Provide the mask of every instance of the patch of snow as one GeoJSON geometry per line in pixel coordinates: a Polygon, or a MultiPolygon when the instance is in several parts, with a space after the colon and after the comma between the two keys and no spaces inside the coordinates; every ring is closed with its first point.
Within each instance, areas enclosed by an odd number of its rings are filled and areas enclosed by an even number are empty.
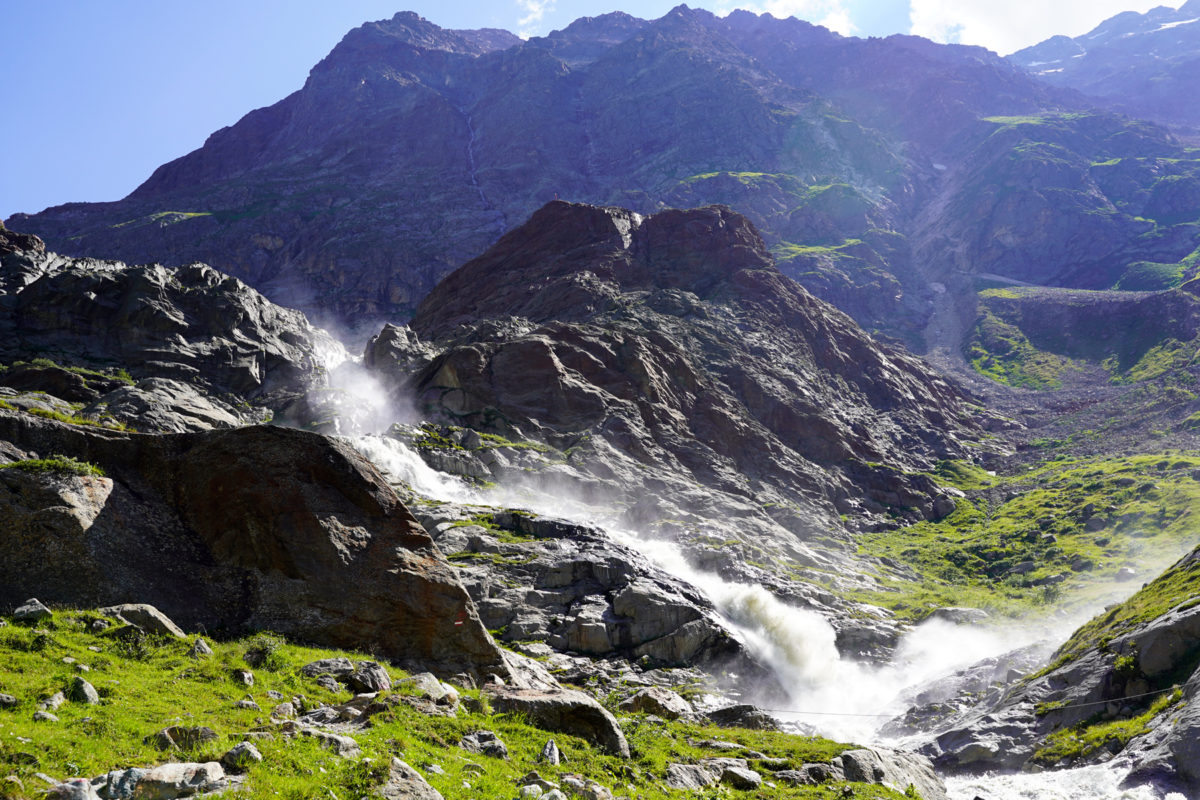
{"type": "Polygon", "coordinates": [[[1155,32],[1175,28],[1184,25],[1200,22],[1200,18],[1195,18],[1193,19],[1178,21],[1164,24],[1155,30],[1155,32]]]}

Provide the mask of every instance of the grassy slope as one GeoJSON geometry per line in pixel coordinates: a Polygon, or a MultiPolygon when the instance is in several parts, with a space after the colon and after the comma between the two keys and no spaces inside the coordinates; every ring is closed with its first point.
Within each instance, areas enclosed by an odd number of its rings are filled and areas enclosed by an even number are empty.
{"type": "Polygon", "coordinates": [[[1013,476],[993,476],[967,464],[944,463],[934,477],[967,493],[947,519],[859,536],[861,554],[891,559],[916,572],[916,580],[897,571],[883,580],[884,591],[859,595],[863,600],[892,609],[905,618],[920,619],[934,607],[965,604],[1013,615],[1069,594],[1083,600],[1094,599],[1111,586],[1119,569],[1132,565],[1144,581],[1147,565],[1166,562],[1196,541],[1199,522],[1192,513],[1200,504],[1200,484],[1191,473],[1200,466],[1200,454],[1143,455],[1121,458],[1051,460],[1013,476]],[[1084,512],[1090,504],[1105,527],[1089,531],[1084,512]],[[1039,585],[1041,579],[1064,575],[1063,582],[1039,585]],[[1020,566],[1032,561],[1032,570],[1020,566]]]}
{"type": "MultiPolygon", "coordinates": [[[[240,739],[242,733],[264,724],[276,700],[268,699],[268,690],[305,697],[310,704],[344,702],[350,692],[331,693],[298,672],[301,665],[320,658],[344,655],[361,659],[367,656],[283,644],[255,672],[256,684],[249,688],[233,680],[233,670],[247,668],[242,656],[254,643],[248,640],[213,644],[214,655],[195,660],[186,654],[191,642],[153,639],[126,641],[110,632],[94,634],[87,625],[97,614],[62,611],[34,628],[12,624],[0,628],[0,691],[21,699],[15,709],[0,710],[0,775],[15,775],[24,783],[23,799],[37,796],[41,785],[35,771],[59,778],[100,775],[111,769],[151,765],[169,760],[215,760],[240,739]],[[172,759],[143,742],[143,738],[171,724],[211,726],[221,737],[210,747],[172,759]],[[37,699],[68,688],[76,672],[66,656],[92,668],[82,675],[96,687],[103,701],[96,707],[69,702],[56,711],[59,723],[32,722],[37,699]],[[250,694],[263,711],[236,709],[233,704],[250,694]]],[[[628,762],[601,753],[579,738],[536,730],[514,715],[470,713],[460,707],[458,719],[425,716],[403,704],[372,718],[372,726],[351,733],[363,749],[362,759],[346,760],[322,749],[309,737],[257,742],[265,761],[252,767],[239,794],[250,797],[315,798],[360,798],[377,784],[391,756],[398,755],[424,774],[446,798],[505,798],[515,796],[517,779],[534,768],[550,780],[571,771],[611,787],[615,793],[649,799],[685,795],[662,788],[666,764],[729,754],[690,745],[689,738],[732,741],[787,762],[789,768],[808,762],[826,762],[847,747],[825,740],[775,733],[656,722],[640,716],[621,720],[635,756],[628,762]],[[464,734],[480,729],[494,730],[509,747],[511,760],[502,761],[466,752],[455,745],[464,734]],[[561,768],[535,764],[536,755],[552,736],[568,760],[561,768]],[[446,775],[429,773],[428,764],[440,764],[446,775]]],[[[817,787],[765,787],[753,794],[755,798],[842,797],[844,785],[817,787]]],[[[852,784],[854,798],[899,798],[903,795],[881,787],[852,784]]],[[[727,796],[728,789],[690,796],[727,796]]],[[[394,681],[405,674],[391,669],[394,681]]]]}

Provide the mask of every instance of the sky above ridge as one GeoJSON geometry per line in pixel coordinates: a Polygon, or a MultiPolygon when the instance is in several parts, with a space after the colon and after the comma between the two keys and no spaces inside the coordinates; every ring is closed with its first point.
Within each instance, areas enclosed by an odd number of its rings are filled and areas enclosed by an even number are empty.
{"type": "MultiPolygon", "coordinates": [[[[34,212],[64,202],[119,200],[144,181],[157,166],[199,148],[211,132],[234,123],[252,109],[272,104],[302,86],[310,68],[329,52],[347,31],[367,21],[391,17],[398,10],[412,10],[444,28],[498,27],[531,37],[564,27],[577,18],[620,10],[648,20],[665,15],[679,0],[342,0],[336,3],[308,0],[209,0],[199,4],[157,0],[0,0],[6,36],[0,55],[0,75],[5,76],[5,122],[0,127],[0,220],[17,211],[34,212]]],[[[871,36],[911,33],[938,41],[979,45],[1006,54],[1058,34],[1079,36],[1120,11],[1144,11],[1165,3],[1141,0],[866,0],[689,0],[688,5],[723,15],[736,8],[811,21],[846,35],[871,36]]],[[[1169,0],[1165,4],[1178,9],[1183,0],[1169,0]]]]}

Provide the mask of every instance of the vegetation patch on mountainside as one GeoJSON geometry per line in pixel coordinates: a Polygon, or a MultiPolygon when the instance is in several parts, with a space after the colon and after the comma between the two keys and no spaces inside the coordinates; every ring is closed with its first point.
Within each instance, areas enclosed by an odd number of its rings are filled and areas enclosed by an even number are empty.
{"type": "Polygon", "coordinates": [[[1113,585],[1147,578],[1147,565],[1164,563],[1200,537],[1200,521],[1193,516],[1200,501],[1200,453],[1183,453],[1103,459],[1054,459],[1012,476],[995,476],[955,461],[942,465],[934,476],[967,490],[952,514],[938,521],[926,521],[896,530],[874,532],[858,536],[860,554],[902,566],[882,579],[882,591],[860,593],[858,598],[893,610],[903,618],[919,620],[937,607],[966,605],[1014,615],[1036,606],[1068,598],[1094,599],[1113,585]]]}
{"type": "MultiPolygon", "coordinates": [[[[521,778],[535,768],[546,780],[558,782],[570,772],[630,797],[661,798],[677,796],[665,786],[666,765],[728,755],[746,758],[766,781],[752,795],[757,798],[901,798],[909,796],[880,786],[853,783],[795,787],[771,780],[774,771],[829,761],[850,747],[824,739],[773,732],[725,728],[637,715],[620,718],[634,757],[628,761],[605,753],[583,738],[540,730],[519,715],[494,713],[479,690],[458,688],[463,701],[451,716],[419,712],[415,688],[398,669],[386,668],[394,688],[377,694],[369,725],[336,724],[338,735],[352,737],[360,752],[340,756],[315,736],[288,735],[296,726],[286,718],[323,705],[337,706],[353,699],[349,691],[301,672],[301,667],[319,659],[347,657],[357,662],[370,656],[299,646],[269,634],[210,644],[212,653],[195,651],[193,641],[151,636],[132,626],[106,627],[108,620],[96,612],[62,610],[33,624],[0,621],[0,692],[13,701],[0,704],[0,774],[13,777],[0,788],[2,795],[23,800],[41,795],[40,773],[61,780],[174,761],[217,761],[239,741],[251,740],[263,759],[250,765],[231,797],[358,798],[376,791],[386,778],[391,757],[402,757],[447,798],[516,796],[521,778]],[[185,752],[159,750],[154,735],[171,725],[208,727],[217,735],[185,752]],[[458,745],[463,738],[480,729],[494,732],[507,747],[507,758],[469,752],[458,745]],[[539,762],[538,755],[552,737],[565,759],[561,766],[539,762]],[[94,703],[68,698],[81,677],[95,689],[94,703]],[[33,715],[59,692],[63,700],[37,722],[33,715]],[[732,742],[738,750],[714,749],[713,741],[732,742]]],[[[604,699],[614,709],[619,696],[604,699]]]]}

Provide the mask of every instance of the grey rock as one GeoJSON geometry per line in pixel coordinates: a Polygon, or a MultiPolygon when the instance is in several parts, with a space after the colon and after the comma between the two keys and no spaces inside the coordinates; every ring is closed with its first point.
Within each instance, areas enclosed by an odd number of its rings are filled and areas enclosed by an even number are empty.
{"type": "Polygon", "coordinates": [[[562,755],[556,743],[553,739],[549,739],[543,747],[538,756],[538,762],[550,765],[559,765],[562,761],[562,755]]]}
{"type": "Polygon", "coordinates": [[[35,598],[31,598],[20,605],[14,610],[12,615],[15,621],[22,622],[35,622],[51,617],[52,613],[49,608],[35,598]]]}
{"type": "Polygon", "coordinates": [[[226,769],[232,772],[238,772],[243,771],[251,765],[263,761],[263,756],[251,742],[243,741],[235,745],[222,756],[221,762],[226,769]]]}
{"type": "Polygon", "coordinates": [[[89,781],[85,779],[76,778],[64,782],[50,788],[43,796],[57,800],[101,800],[95,789],[89,781]]]}
{"type": "Polygon", "coordinates": [[[307,664],[301,667],[300,672],[305,675],[312,677],[323,675],[331,675],[338,678],[346,678],[354,672],[354,664],[350,659],[342,657],[324,659],[307,664]]]}
{"type": "Polygon", "coordinates": [[[106,615],[117,619],[126,624],[134,625],[145,630],[149,633],[181,639],[186,638],[186,634],[168,617],[152,605],[146,604],[125,604],[101,608],[100,612],[106,615]]]}
{"type": "Polygon", "coordinates": [[[511,689],[504,687],[488,687],[487,692],[494,709],[500,712],[523,714],[534,726],[551,731],[569,733],[590,740],[608,752],[625,758],[629,758],[629,746],[615,718],[592,698],[580,692],[570,690],[546,691],[511,689]]]}
{"type": "Polygon", "coordinates": [[[101,702],[100,696],[94,686],[87,681],[80,677],[75,677],[72,682],[70,690],[70,700],[89,705],[95,705],[101,702]]]}
{"type": "Polygon", "coordinates": [[[320,745],[340,756],[349,759],[356,758],[361,755],[361,749],[357,742],[350,737],[304,727],[301,732],[304,736],[314,737],[320,745]]]}
{"type": "Polygon", "coordinates": [[[356,692],[378,692],[387,691],[392,688],[391,678],[386,669],[377,663],[368,661],[357,663],[355,668],[345,679],[350,689],[356,692]]]}
{"type": "Polygon", "coordinates": [[[201,658],[213,655],[213,650],[203,639],[198,637],[194,642],[192,646],[189,650],[189,655],[194,658],[201,658]]]}
{"type": "Polygon", "coordinates": [[[833,760],[833,765],[840,767],[845,781],[880,784],[904,793],[908,786],[913,786],[921,797],[927,800],[947,800],[946,787],[935,772],[929,759],[916,754],[877,748],[864,748],[844,752],[833,760]]]}
{"type": "Polygon", "coordinates": [[[106,800],[127,800],[133,796],[138,782],[146,775],[146,770],[139,768],[130,768],[121,770],[114,770],[105,775],[97,791],[106,800]]]}
{"type": "Polygon", "coordinates": [[[712,723],[721,727],[734,728],[744,728],[758,730],[778,730],[779,726],[777,721],[767,713],[753,705],[745,704],[735,704],[707,712],[707,716],[712,723]]]}
{"type": "Polygon", "coordinates": [[[59,691],[38,703],[38,707],[43,710],[54,710],[65,704],[67,700],[66,696],[63,692],[59,691]]]}
{"type": "Polygon", "coordinates": [[[59,718],[50,712],[38,710],[33,715],[33,721],[38,722],[58,722],[59,718]]]}
{"type": "Polygon", "coordinates": [[[758,773],[748,767],[730,766],[724,768],[721,773],[721,783],[726,784],[735,789],[747,791],[757,789],[762,785],[763,779],[758,773]]]}
{"type": "Polygon", "coordinates": [[[250,710],[260,711],[261,709],[258,703],[251,699],[238,700],[234,705],[236,708],[250,710]]]}
{"type": "Polygon", "coordinates": [[[389,774],[387,780],[383,786],[376,790],[376,794],[388,800],[443,800],[443,796],[436,790],[414,769],[400,759],[393,757],[389,769],[389,774]]]}
{"type": "Polygon", "coordinates": [[[691,705],[677,693],[660,687],[648,687],[638,691],[630,697],[622,701],[618,706],[621,711],[637,713],[654,714],[665,719],[677,719],[690,716],[693,712],[691,705]]]}
{"type": "Polygon", "coordinates": [[[666,785],[672,789],[693,791],[714,785],[720,780],[720,771],[699,765],[670,764],[667,768],[666,777],[666,785]]]}
{"type": "Polygon", "coordinates": [[[121,386],[95,400],[76,413],[89,418],[109,417],[143,431],[152,431],[158,433],[179,433],[237,427],[248,422],[233,407],[214,397],[209,396],[197,387],[181,381],[167,378],[149,378],[139,382],[136,386],[121,386]]]}
{"type": "Polygon", "coordinates": [[[494,732],[483,730],[470,733],[459,741],[459,747],[471,752],[490,756],[495,758],[508,759],[508,750],[506,745],[494,732]]]}
{"type": "Polygon", "coordinates": [[[214,730],[206,726],[180,726],[176,725],[165,728],[147,737],[145,741],[162,750],[168,750],[177,749],[185,751],[190,751],[198,749],[217,739],[218,735],[214,730]]]}
{"type": "Polygon", "coordinates": [[[13,708],[19,703],[18,699],[12,695],[0,693],[0,709],[13,708]]]}
{"type": "Polygon", "coordinates": [[[253,673],[248,670],[240,669],[233,670],[232,676],[235,681],[249,687],[254,685],[255,681],[253,673]]]}
{"type": "Polygon", "coordinates": [[[936,609],[929,614],[929,619],[938,619],[957,624],[977,624],[989,619],[989,614],[982,609],[955,607],[946,607],[936,609]]]}
{"type": "Polygon", "coordinates": [[[215,791],[227,785],[224,770],[218,762],[190,763],[168,763],[147,770],[137,783],[133,795],[133,800],[167,800],[215,791]]]}

